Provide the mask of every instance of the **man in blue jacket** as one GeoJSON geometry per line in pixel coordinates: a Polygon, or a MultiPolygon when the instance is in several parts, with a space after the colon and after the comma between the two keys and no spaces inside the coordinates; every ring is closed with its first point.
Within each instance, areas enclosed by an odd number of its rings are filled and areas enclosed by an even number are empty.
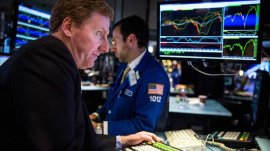
{"type": "MultiPolygon", "coordinates": [[[[146,131],[154,131],[158,121],[161,115],[169,94],[169,88],[170,88],[168,76],[164,69],[147,50],[149,35],[148,25],[146,24],[144,20],[137,16],[131,16],[120,21],[114,25],[113,30],[112,50],[121,63],[117,73],[117,78],[113,85],[109,91],[108,97],[103,107],[96,112],[90,115],[90,119],[94,121],[98,119],[103,122],[103,133],[111,135],[124,135],[129,134],[143,130],[146,131]]],[[[92,121],[92,123],[96,128],[97,123],[92,121]]]]}

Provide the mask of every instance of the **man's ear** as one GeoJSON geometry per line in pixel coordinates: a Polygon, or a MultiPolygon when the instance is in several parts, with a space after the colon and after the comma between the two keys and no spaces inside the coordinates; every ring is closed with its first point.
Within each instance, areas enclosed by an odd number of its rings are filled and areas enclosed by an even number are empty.
{"type": "Polygon", "coordinates": [[[127,39],[127,41],[133,48],[137,43],[137,39],[135,34],[130,34],[127,39]]]}
{"type": "Polygon", "coordinates": [[[72,23],[73,25],[72,19],[70,17],[67,17],[63,20],[62,24],[61,28],[62,26],[62,30],[66,36],[70,37],[71,35],[72,23]]]}

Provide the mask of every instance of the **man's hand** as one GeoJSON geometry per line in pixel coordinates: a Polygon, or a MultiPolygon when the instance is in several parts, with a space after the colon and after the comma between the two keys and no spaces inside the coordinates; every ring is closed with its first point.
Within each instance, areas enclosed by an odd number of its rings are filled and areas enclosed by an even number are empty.
{"type": "Polygon", "coordinates": [[[97,127],[97,122],[93,121],[91,121],[92,124],[95,130],[97,127]]]}
{"type": "Polygon", "coordinates": [[[163,140],[157,136],[155,134],[143,131],[141,132],[140,132],[133,134],[125,136],[119,136],[121,137],[121,141],[122,145],[124,148],[129,146],[136,145],[145,141],[153,143],[157,141],[158,142],[162,142],[163,140]]]}
{"type": "Polygon", "coordinates": [[[90,116],[89,114],[89,117],[94,128],[98,127],[97,126],[97,116],[95,114],[91,114],[90,116]]]}

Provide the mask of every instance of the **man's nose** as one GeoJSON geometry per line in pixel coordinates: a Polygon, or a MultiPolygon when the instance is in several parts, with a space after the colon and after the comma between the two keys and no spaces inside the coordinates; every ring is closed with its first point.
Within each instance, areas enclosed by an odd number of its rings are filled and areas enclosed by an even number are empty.
{"type": "Polygon", "coordinates": [[[109,52],[109,44],[107,40],[103,40],[103,41],[99,48],[101,53],[105,53],[109,52]]]}

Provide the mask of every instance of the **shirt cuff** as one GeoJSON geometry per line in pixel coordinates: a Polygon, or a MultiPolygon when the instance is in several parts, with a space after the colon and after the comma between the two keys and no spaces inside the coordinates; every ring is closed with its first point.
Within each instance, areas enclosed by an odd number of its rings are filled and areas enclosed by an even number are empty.
{"type": "Polygon", "coordinates": [[[108,135],[108,121],[103,121],[103,133],[104,135],[108,135]]]}
{"type": "Polygon", "coordinates": [[[116,136],[116,150],[121,150],[122,149],[122,145],[121,138],[118,134],[118,136],[116,136]]]}
{"type": "Polygon", "coordinates": [[[100,120],[100,117],[98,113],[97,112],[93,112],[95,113],[91,113],[94,114],[96,116],[98,121],[100,120]]]}

